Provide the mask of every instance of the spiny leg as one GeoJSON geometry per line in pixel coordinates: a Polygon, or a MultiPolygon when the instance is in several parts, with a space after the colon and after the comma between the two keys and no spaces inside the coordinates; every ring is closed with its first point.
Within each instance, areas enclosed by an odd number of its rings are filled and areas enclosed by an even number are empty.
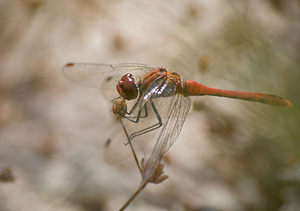
{"type": "Polygon", "coordinates": [[[142,118],[147,118],[148,116],[148,110],[146,105],[145,104],[141,110],[140,109],[137,116],[131,117],[125,116],[123,117],[130,121],[134,123],[138,123],[141,117],[142,118]],[[144,113],[144,115],[140,115],[142,114],[142,110],[146,111],[144,113]]]}
{"type": "MultiPolygon", "coordinates": [[[[153,125],[136,132],[135,132],[130,135],[129,142],[131,142],[132,141],[134,137],[150,132],[159,128],[162,126],[162,121],[159,113],[156,108],[155,104],[153,102],[151,98],[150,101],[149,99],[152,108],[158,121],[159,122],[153,125]]],[[[128,144],[127,142],[126,145],[128,144]]]]}

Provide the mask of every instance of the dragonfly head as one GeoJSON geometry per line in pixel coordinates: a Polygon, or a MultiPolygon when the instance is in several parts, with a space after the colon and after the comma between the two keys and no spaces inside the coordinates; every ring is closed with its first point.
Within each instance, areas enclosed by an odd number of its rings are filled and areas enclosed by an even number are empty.
{"type": "Polygon", "coordinates": [[[129,100],[136,99],[138,95],[139,91],[138,90],[138,86],[135,82],[135,79],[132,74],[128,73],[128,74],[123,75],[121,79],[116,86],[118,92],[124,99],[129,100]]]}

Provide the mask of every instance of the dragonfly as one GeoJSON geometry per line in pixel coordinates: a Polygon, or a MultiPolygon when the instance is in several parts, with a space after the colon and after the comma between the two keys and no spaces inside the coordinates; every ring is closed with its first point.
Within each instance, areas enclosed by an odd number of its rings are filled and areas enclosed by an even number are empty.
{"type": "Polygon", "coordinates": [[[293,104],[288,100],[279,96],[263,93],[235,91],[213,88],[204,85],[192,80],[183,80],[178,73],[170,71],[162,67],[154,67],[150,65],[132,63],[110,64],[69,63],[63,67],[63,73],[68,80],[87,86],[101,89],[103,95],[107,98],[111,100],[112,104],[111,110],[120,121],[127,138],[126,143],[131,147],[136,163],[141,174],[142,180],[140,188],[131,198],[132,200],[148,182],[156,183],[160,183],[168,177],[163,174],[161,160],[165,154],[177,139],[180,133],[191,106],[191,100],[190,96],[202,96],[207,95],[239,99],[273,105],[290,107],[293,104]],[[156,130],[160,130],[155,137],[155,141],[148,159],[143,159],[141,163],[139,162],[132,144],[136,138],[149,134],[156,130]]]}

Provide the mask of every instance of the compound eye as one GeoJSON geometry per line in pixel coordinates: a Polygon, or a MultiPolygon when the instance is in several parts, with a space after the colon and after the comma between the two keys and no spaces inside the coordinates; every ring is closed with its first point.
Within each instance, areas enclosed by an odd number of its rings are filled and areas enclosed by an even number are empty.
{"type": "Polygon", "coordinates": [[[132,74],[128,73],[123,76],[119,82],[116,87],[118,92],[124,99],[129,100],[134,99],[137,97],[138,93],[138,89],[136,83],[135,85],[135,80],[132,74]]]}

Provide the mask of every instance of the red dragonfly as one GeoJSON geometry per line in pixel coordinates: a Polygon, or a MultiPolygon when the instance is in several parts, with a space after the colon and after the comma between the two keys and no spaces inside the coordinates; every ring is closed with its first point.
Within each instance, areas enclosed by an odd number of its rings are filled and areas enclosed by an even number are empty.
{"type": "Polygon", "coordinates": [[[69,63],[64,66],[63,71],[66,78],[74,82],[82,84],[90,87],[101,88],[103,94],[110,99],[112,99],[112,110],[117,116],[127,120],[133,124],[134,129],[124,128],[129,138],[129,143],[136,137],[160,128],[162,128],[153,153],[158,153],[155,160],[159,161],[163,155],[176,140],[179,134],[188,113],[190,109],[191,103],[189,96],[201,96],[208,95],[232,98],[263,103],[266,104],[291,107],[292,103],[288,100],[278,96],[269,94],[250,92],[232,91],[207,87],[195,81],[181,79],[180,75],[174,72],[169,72],[164,68],[141,64],[130,63],[116,64],[98,64],[76,63],[69,63]],[[128,110],[128,101],[134,101],[133,106],[128,110]],[[117,92],[113,89],[116,85],[117,92]],[[152,124],[153,120],[156,123],[152,124]]]}
{"type": "Polygon", "coordinates": [[[165,68],[157,67],[141,64],[97,64],[69,63],[64,66],[63,73],[70,80],[91,87],[101,88],[103,94],[109,97],[112,101],[112,111],[121,121],[125,133],[128,139],[128,142],[132,148],[131,142],[137,137],[150,132],[160,129],[157,136],[150,156],[141,167],[135,155],[135,159],[142,176],[142,188],[149,182],[157,183],[164,180],[167,176],[161,176],[162,170],[158,173],[159,178],[153,178],[153,175],[157,174],[158,167],[161,168],[160,163],[162,158],[176,140],[179,135],[191,105],[191,101],[189,96],[201,96],[208,95],[233,98],[273,105],[284,106],[290,107],[293,104],[288,100],[278,96],[274,95],[252,92],[232,91],[207,87],[195,81],[181,79],[180,75],[174,72],[168,72],[165,68]],[[112,88],[116,85],[116,91],[112,88]]]}

